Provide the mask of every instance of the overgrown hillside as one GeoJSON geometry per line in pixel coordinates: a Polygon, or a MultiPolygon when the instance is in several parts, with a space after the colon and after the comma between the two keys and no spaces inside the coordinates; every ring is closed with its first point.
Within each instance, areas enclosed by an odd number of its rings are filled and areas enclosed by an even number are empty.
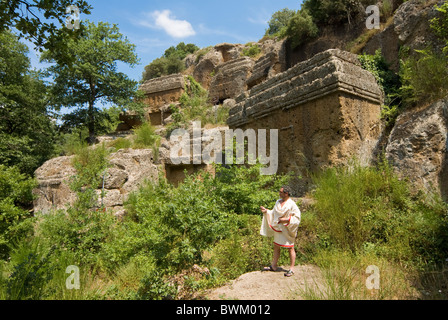
{"type": "MultiPolygon", "coordinates": [[[[170,124],[158,130],[146,122],[126,136],[99,143],[94,138],[115,132],[122,108],[139,114],[144,107],[137,83],[115,70],[117,61],[134,64],[133,45],[123,40],[116,26],[90,23],[84,41],[75,55],[80,63],[59,65],[65,51],[48,51],[46,56],[56,63],[48,72],[58,79],[55,86],[46,87],[41,74],[31,70],[25,49],[9,31],[0,33],[0,224],[0,299],[10,300],[109,299],[125,300],[206,299],[206,291],[223,285],[245,273],[260,270],[272,260],[272,240],[260,236],[261,206],[272,208],[278,197],[278,190],[295,178],[288,174],[260,176],[261,166],[213,165],[215,174],[202,170],[190,175],[176,187],[163,176],[147,181],[129,195],[123,204],[126,214],[118,217],[101,202],[106,194],[104,171],[111,167],[111,154],[123,150],[148,149],[156,168],[164,137],[177,128],[187,128],[193,119],[214,126],[225,124],[231,104],[216,110],[215,105],[225,102],[211,96],[207,86],[202,86],[191,71],[211,49],[183,43],[166,50],[164,55],[146,66],[141,82],[167,75],[181,73],[187,76],[188,84],[178,103],[172,105],[170,124]],[[45,161],[60,156],[71,156],[68,161],[74,173],[68,181],[68,191],[76,197],[72,206],[42,214],[32,209],[37,182],[33,174],[45,161]],[[77,110],[61,119],[62,125],[53,120],[48,103],[55,107],[70,106],[77,110]],[[94,100],[104,97],[117,106],[107,110],[96,109],[94,100]],[[104,39],[115,43],[114,50],[104,50],[104,39]],[[66,278],[75,272],[80,278],[71,277],[69,286],[66,278]],[[69,81],[78,91],[64,87],[69,81]]],[[[296,243],[297,263],[314,265],[322,270],[327,291],[307,290],[301,296],[310,299],[447,299],[446,260],[448,256],[448,207],[443,193],[421,188],[400,173],[385,156],[388,137],[407,119],[447,96],[446,75],[448,68],[448,1],[380,1],[381,29],[366,30],[364,7],[378,1],[306,0],[299,11],[284,9],[273,14],[264,38],[258,42],[237,46],[233,53],[237,58],[248,57],[253,66],[263,54],[264,43],[284,42],[286,50],[284,67],[288,68],[331,46],[357,53],[362,66],[374,75],[385,97],[382,112],[384,149],[370,167],[362,166],[354,159],[348,166],[325,168],[312,174],[312,189],[303,197],[294,199],[302,210],[302,219],[296,243]],[[380,288],[367,289],[367,267],[377,267],[381,275],[380,288]],[[405,17],[410,11],[418,21],[412,29],[405,17]],[[401,39],[396,49],[386,49],[395,36],[401,39]],[[427,13],[431,20],[422,21],[427,13]]],[[[431,135],[419,134],[415,140],[429,159],[436,146],[431,135]]],[[[446,123],[446,100],[442,100],[438,120],[446,123]]],[[[209,84],[216,74],[205,68],[203,82],[209,84]]],[[[59,183],[50,178],[44,188],[54,191],[59,183]]],[[[282,251],[279,264],[288,264],[287,251],[282,251]]],[[[423,121],[417,117],[410,127],[423,121]]],[[[400,150],[398,157],[404,158],[405,152],[400,150]]]]}

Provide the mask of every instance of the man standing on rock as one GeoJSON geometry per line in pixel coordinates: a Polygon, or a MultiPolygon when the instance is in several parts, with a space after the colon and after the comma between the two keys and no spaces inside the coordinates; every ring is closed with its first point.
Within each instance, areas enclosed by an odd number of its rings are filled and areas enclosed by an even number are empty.
{"type": "Polygon", "coordinates": [[[278,267],[277,265],[280,255],[281,247],[289,249],[290,263],[290,270],[283,274],[288,277],[292,276],[294,274],[294,270],[296,255],[294,247],[294,243],[297,236],[298,229],[301,219],[301,213],[297,205],[290,197],[291,193],[289,187],[282,187],[279,192],[280,198],[276,203],[273,209],[269,210],[263,207],[260,207],[263,214],[263,219],[260,233],[262,236],[274,238],[274,249],[273,258],[271,266],[264,268],[265,271],[276,271],[278,267]]]}

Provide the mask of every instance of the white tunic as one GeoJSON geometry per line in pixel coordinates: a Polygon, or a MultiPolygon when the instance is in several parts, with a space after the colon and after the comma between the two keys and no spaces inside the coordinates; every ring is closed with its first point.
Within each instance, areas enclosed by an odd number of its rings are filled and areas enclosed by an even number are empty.
{"type": "Polygon", "coordinates": [[[301,218],[301,213],[295,202],[290,198],[282,205],[282,200],[278,200],[272,210],[267,210],[263,217],[260,233],[262,236],[269,237],[274,237],[274,243],[279,246],[289,248],[294,247],[294,244],[301,218]],[[279,224],[278,221],[281,218],[289,218],[288,222],[279,224]]]}

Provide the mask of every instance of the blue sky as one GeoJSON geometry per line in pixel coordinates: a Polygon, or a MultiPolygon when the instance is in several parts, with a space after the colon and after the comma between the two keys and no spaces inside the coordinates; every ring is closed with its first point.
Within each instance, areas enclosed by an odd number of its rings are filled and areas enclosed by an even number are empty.
{"type": "MultiPolygon", "coordinates": [[[[162,55],[167,48],[176,45],[180,42],[193,43],[201,48],[225,42],[232,43],[245,43],[258,40],[262,38],[267,28],[267,23],[273,13],[284,8],[297,10],[301,7],[302,0],[235,0],[213,1],[195,0],[191,1],[173,0],[153,0],[149,1],[137,0],[101,0],[97,1],[88,1],[93,8],[91,15],[80,15],[81,23],[85,19],[96,22],[101,21],[117,24],[121,33],[136,45],[136,52],[140,60],[140,64],[132,68],[120,64],[120,71],[126,73],[130,78],[139,81],[145,66],[162,55]]],[[[33,67],[40,68],[46,67],[39,64],[37,55],[31,50],[30,55],[33,67]]]]}

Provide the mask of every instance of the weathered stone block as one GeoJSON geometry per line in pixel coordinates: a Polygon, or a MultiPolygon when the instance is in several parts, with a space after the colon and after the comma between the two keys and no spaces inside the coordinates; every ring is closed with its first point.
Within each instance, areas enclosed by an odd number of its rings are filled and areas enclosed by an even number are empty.
{"type": "Polygon", "coordinates": [[[246,82],[255,63],[253,60],[247,57],[243,57],[237,59],[231,60],[218,66],[215,73],[216,73],[211,82],[209,89],[209,95],[214,103],[230,98],[234,98],[238,96],[248,88],[246,82]]]}
{"type": "Polygon", "coordinates": [[[395,169],[398,175],[408,178],[414,189],[429,190],[434,191],[448,200],[448,164],[447,160],[448,139],[447,135],[448,129],[448,99],[443,99],[422,110],[407,111],[400,115],[390,135],[386,151],[386,157],[395,169]]]}
{"type": "Polygon", "coordinates": [[[281,73],[252,88],[247,94],[238,97],[236,106],[231,109],[228,124],[230,128],[253,129],[279,129],[279,173],[294,172],[305,177],[301,185],[296,185],[296,191],[303,194],[307,189],[307,173],[328,166],[343,164],[355,156],[365,163],[369,162],[381,133],[380,113],[383,95],[372,74],[361,68],[357,56],[340,50],[328,50],[281,73]]]}

